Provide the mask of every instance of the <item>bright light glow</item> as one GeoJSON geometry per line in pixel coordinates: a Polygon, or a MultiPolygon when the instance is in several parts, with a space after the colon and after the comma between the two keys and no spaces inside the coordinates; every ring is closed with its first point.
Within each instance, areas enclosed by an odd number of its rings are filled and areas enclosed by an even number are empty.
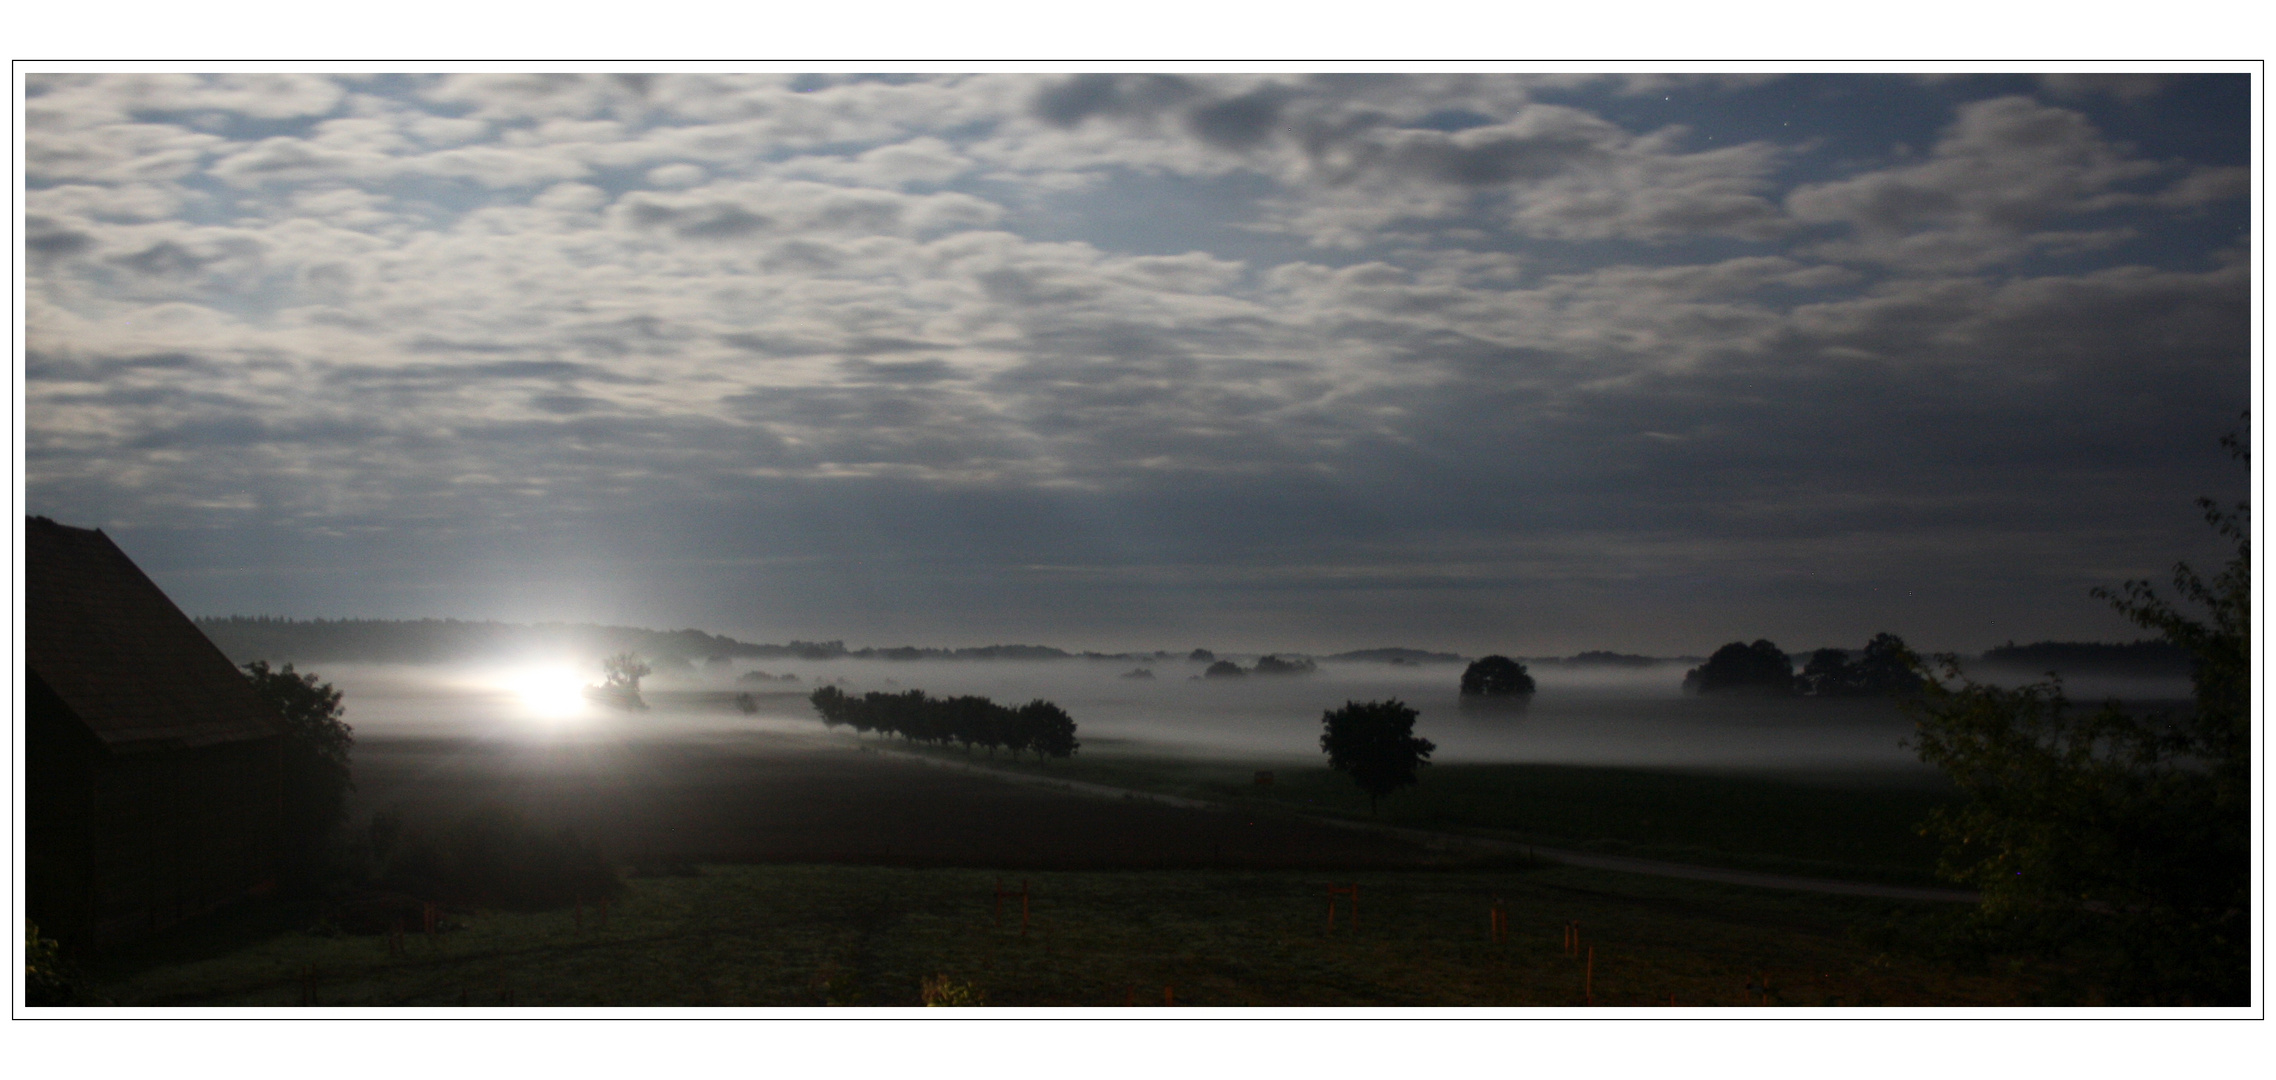
{"type": "Polygon", "coordinates": [[[551,719],[567,718],[583,711],[585,706],[581,683],[575,672],[565,667],[526,669],[509,674],[505,684],[520,700],[527,711],[535,716],[551,719]]]}

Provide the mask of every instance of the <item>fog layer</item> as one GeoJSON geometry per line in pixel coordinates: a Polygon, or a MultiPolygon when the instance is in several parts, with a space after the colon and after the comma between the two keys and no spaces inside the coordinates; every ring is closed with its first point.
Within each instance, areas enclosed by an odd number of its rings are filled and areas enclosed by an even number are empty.
{"type": "MultiPolygon", "coordinates": [[[[1126,677],[1130,663],[835,660],[721,664],[660,672],[643,683],[650,710],[631,714],[589,704],[548,712],[524,691],[533,673],[598,682],[599,672],[537,663],[442,666],[327,664],[317,673],[346,692],[347,718],[362,736],[464,736],[491,738],[733,737],[738,734],[817,735],[825,731],[805,696],[826,681],[853,693],[921,689],[936,695],[980,694],[1012,705],[1039,697],[1056,701],[1076,718],[1088,753],[1141,752],[1317,763],[1321,714],[1348,701],[1397,698],[1421,711],[1417,732],[1437,744],[1437,762],[1511,762],[1753,770],[1922,770],[1903,742],[1912,725],[1896,704],[1882,700],[1702,699],[1681,694],[1682,664],[1630,669],[1534,668],[1540,691],[1524,711],[1466,711],[1457,700],[1458,667],[1331,664],[1310,675],[1199,679],[1203,665],[1180,660],[1151,665],[1152,678],[1126,677]],[[747,692],[758,711],[745,715],[732,699],[747,692]]],[[[2181,697],[2183,684],[2072,685],[2074,696],[2181,697]]]]}

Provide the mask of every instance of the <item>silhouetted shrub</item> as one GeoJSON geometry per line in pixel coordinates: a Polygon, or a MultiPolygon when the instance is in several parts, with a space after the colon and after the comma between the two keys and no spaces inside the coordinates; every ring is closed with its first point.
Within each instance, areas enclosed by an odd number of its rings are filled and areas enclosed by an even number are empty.
{"type": "Polygon", "coordinates": [[[65,1006],[93,1004],[81,987],[83,978],[74,966],[62,956],[60,943],[43,935],[35,924],[27,920],[25,924],[25,1004],[33,1006],[65,1006]]]}
{"type": "Polygon", "coordinates": [[[1231,661],[1217,661],[1204,670],[1204,678],[1234,678],[1246,676],[1247,672],[1231,661]]]}

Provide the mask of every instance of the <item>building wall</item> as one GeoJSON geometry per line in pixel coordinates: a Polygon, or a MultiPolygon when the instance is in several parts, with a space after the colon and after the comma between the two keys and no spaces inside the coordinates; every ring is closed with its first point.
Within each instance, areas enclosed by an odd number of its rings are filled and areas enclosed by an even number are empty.
{"type": "Polygon", "coordinates": [[[277,739],[242,740],[203,748],[160,748],[123,754],[104,748],[34,674],[27,680],[26,917],[75,952],[108,946],[156,931],[234,900],[276,877],[281,805],[281,742],[277,739]]]}
{"type": "Polygon", "coordinates": [[[93,770],[103,751],[92,735],[71,716],[34,673],[27,677],[25,825],[26,849],[26,917],[47,936],[79,948],[91,943],[93,924],[93,838],[94,808],[93,770]]]}
{"type": "Polygon", "coordinates": [[[156,931],[241,897],[276,876],[280,786],[278,742],[264,739],[191,750],[109,756],[92,771],[91,940],[98,947],[156,931]]]}

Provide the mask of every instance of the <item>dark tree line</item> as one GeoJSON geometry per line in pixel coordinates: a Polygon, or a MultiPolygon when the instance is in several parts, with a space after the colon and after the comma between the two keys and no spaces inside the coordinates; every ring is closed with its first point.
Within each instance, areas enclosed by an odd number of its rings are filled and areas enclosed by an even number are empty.
{"type": "Polygon", "coordinates": [[[1039,759],[1068,758],[1079,749],[1076,721],[1057,705],[1039,698],[1017,707],[1004,706],[982,696],[932,697],[917,689],[899,693],[870,692],[856,698],[831,685],[816,690],[809,699],[828,727],[851,726],[860,734],[877,733],[898,736],[907,741],[987,749],[992,756],[998,748],[1009,751],[1015,759],[1024,752],[1034,752],[1039,759]]]}
{"type": "Polygon", "coordinates": [[[1769,641],[1731,642],[1718,649],[1705,664],[1687,671],[1682,687],[1686,693],[1717,694],[1803,695],[1817,697],[1904,697],[1920,692],[1924,681],[1918,671],[1919,661],[1899,636],[1880,632],[1860,650],[1817,649],[1797,675],[1791,657],[1769,641]]]}
{"type": "Polygon", "coordinates": [[[1856,653],[1838,649],[1821,649],[1812,654],[1797,680],[1797,687],[1802,693],[1824,697],[1900,697],[1920,693],[1925,681],[1918,671],[1919,661],[1899,636],[1883,632],[1878,634],[1856,653]]]}

